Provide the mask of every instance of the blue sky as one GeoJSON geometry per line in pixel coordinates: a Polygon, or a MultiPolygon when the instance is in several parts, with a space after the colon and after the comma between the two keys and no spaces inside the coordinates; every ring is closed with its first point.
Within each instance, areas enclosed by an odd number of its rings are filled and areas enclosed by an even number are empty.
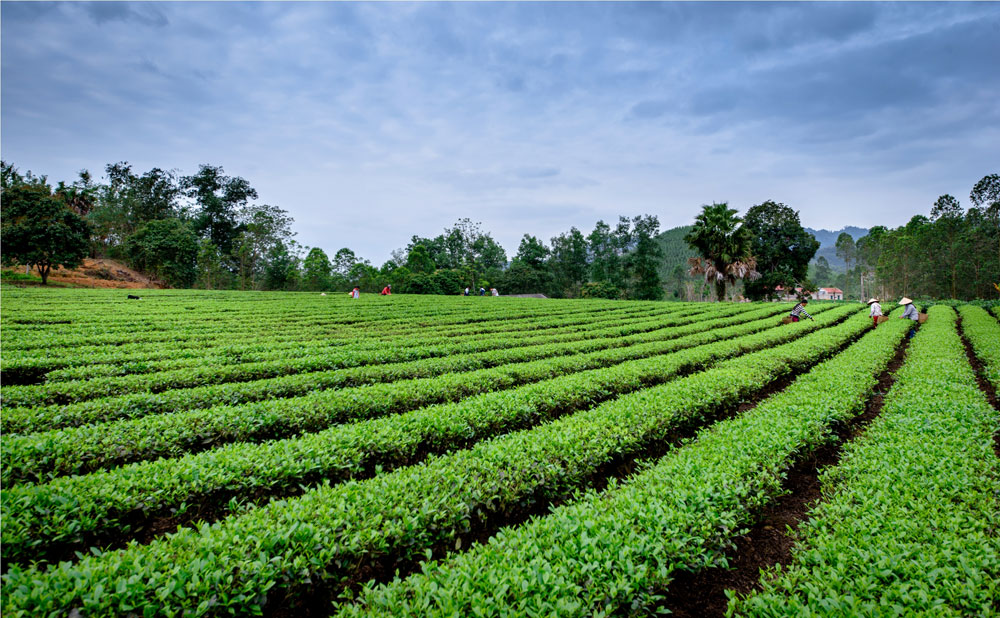
{"type": "Polygon", "coordinates": [[[4,161],[56,180],[72,180],[83,167],[102,177],[105,164],[127,159],[140,172],[157,166],[190,174],[207,162],[250,181],[265,202],[290,211],[301,243],[334,252],[345,245],[378,265],[413,235],[434,236],[463,216],[481,222],[513,257],[523,232],[547,239],[575,225],[587,234],[597,220],[654,213],[664,229],[690,223],[702,204],[725,200],[741,211],[768,198],[789,204],[811,228],[902,224],[948,192],[965,204],[976,180],[1000,170],[1000,3],[185,3],[32,3],[3,1],[0,5],[0,147],[4,161]]]}

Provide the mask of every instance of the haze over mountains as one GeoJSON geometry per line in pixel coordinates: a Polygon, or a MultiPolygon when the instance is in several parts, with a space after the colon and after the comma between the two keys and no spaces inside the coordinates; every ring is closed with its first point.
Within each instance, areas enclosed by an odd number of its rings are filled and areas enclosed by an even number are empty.
{"type": "Polygon", "coordinates": [[[817,230],[810,228],[803,228],[812,235],[822,244],[814,257],[813,261],[816,261],[821,256],[826,258],[830,265],[834,270],[841,271],[845,270],[845,263],[836,254],[835,242],[841,233],[845,232],[852,236],[855,241],[868,234],[868,229],[852,226],[848,226],[836,231],[831,231],[823,229],[817,230]]]}

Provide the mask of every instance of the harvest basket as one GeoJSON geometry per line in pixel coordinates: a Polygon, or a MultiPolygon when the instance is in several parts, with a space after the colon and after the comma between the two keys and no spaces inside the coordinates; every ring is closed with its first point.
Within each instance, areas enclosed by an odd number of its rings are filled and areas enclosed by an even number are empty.
{"type": "Polygon", "coordinates": [[[788,324],[793,322],[793,320],[791,316],[786,316],[781,319],[781,323],[784,324],[788,324]]]}
{"type": "Polygon", "coordinates": [[[927,313],[918,313],[918,321],[919,323],[923,323],[927,321],[928,315],[927,313]]]}
{"type": "Polygon", "coordinates": [[[880,324],[888,321],[890,317],[883,315],[878,317],[876,322],[880,324]]]}

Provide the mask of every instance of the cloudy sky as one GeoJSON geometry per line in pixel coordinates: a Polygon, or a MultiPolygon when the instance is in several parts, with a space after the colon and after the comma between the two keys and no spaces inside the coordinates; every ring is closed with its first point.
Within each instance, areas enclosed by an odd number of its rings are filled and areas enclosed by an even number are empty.
{"type": "Polygon", "coordinates": [[[937,196],[949,192],[966,204],[974,182],[1000,168],[1000,3],[243,3],[3,2],[0,6],[0,145],[4,161],[56,180],[73,180],[84,167],[102,177],[105,164],[126,159],[139,173],[156,166],[189,175],[206,162],[251,182],[263,203],[278,205],[292,214],[300,243],[333,252],[346,245],[378,265],[413,235],[434,236],[463,216],[478,221],[513,255],[524,232],[546,239],[575,226],[587,233],[598,219],[657,214],[662,229],[689,224],[702,204],[725,200],[740,211],[769,198],[799,209],[804,224],[816,228],[902,224],[915,213],[927,213],[937,196]]]}

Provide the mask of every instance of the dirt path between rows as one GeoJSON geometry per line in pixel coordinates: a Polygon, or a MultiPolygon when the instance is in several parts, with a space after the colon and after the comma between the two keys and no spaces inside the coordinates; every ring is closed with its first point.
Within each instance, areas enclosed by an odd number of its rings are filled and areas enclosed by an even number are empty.
{"type": "Polygon", "coordinates": [[[730,569],[718,568],[708,569],[695,573],[681,572],[671,584],[660,606],[668,609],[679,618],[712,618],[725,616],[728,604],[727,589],[742,597],[760,589],[760,570],[789,562],[795,540],[794,532],[807,515],[810,507],[822,497],[818,475],[823,468],[837,465],[844,445],[860,436],[881,411],[884,397],[895,381],[895,373],[903,363],[909,339],[904,338],[887,368],[879,376],[877,385],[863,412],[849,423],[836,429],[838,440],[819,449],[789,471],[783,487],[789,492],[761,514],[761,519],[744,535],[736,539],[736,548],[728,554],[730,569]]]}

